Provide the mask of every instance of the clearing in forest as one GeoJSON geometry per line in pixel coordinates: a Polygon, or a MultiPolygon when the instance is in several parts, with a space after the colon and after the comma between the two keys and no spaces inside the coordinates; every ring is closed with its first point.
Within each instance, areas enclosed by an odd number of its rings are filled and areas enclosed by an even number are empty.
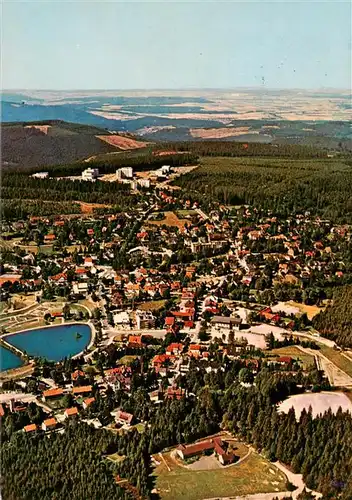
{"type": "Polygon", "coordinates": [[[154,225],[164,225],[172,227],[172,226],[177,227],[180,229],[183,228],[188,221],[185,219],[181,219],[173,212],[169,211],[163,213],[164,217],[163,219],[159,220],[149,220],[148,223],[154,225]]]}
{"type": "Polygon", "coordinates": [[[212,470],[191,470],[181,466],[167,453],[154,457],[160,463],[155,469],[153,473],[155,477],[155,487],[162,500],[201,500],[205,498],[217,498],[260,493],[286,491],[286,479],[285,475],[256,453],[254,451],[241,463],[212,470]]]}

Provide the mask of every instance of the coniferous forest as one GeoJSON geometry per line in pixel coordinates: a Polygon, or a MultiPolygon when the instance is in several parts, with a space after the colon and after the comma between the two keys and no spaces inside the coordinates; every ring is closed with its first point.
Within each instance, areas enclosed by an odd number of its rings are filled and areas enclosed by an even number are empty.
{"type": "Polygon", "coordinates": [[[263,368],[257,376],[256,385],[249,388],[242,387],[239,383],[239,375],[244,363],[227,361],[225,372],[220,371],[207,374],[204,369],[193,369],[179,379],[180,385],[195,395],[179,400],[169,400],[156,407],[150,402],[145,385],[147,378],[140,378],[140,386],[129,401],[129,408],[138,418],[147,417],[149,424],[141,435],[135,430],[120,435],[103,429],[96,430],[84,423],[65,423],[65,433],[30,437],[20,432],[14,432],[14,422],[6,420],[2,428],[2,490],[4,500],[60,500],[69,496],[74,500],[121,498],[132,498],[138,492],[141,498],[152,498],[153,479],[151,472],[150,455],[176,443],[190,443],[201,437],[210,435],[224,427],[254,446],[272,461],[278,459],[291,467],[294,472],[303,474],[307,487],[322,491],[324,499],[350,500],[352,496],[352,416],[339,410],[335,416],[329,411],[317,418],[313,418],[310,412],[303,411],[298,422],[292,409],[288,414],[278,414],[276,407],[277,402],[288,396],[314,384],[316,388],[325,384],[319,372],[312,372],[309,376],[272,373],[268,368],[263,368]],[[103,456],[115,452],[126,458],[115,465],[103,456]],[[116,476],[127,479],[130,486],[129,492],[115,481],[116,476]]]}
{"type": "Polygon", "coordinates": [[[264,157],[250,158],[243,157],[237,158],[216,157],[201,158],[201,167],[188,173],[177,179],[175,183],[191,196],[198,193],[204,203],[210,203],[214,200],[227,205],[248,204],[270,210],[282,216],[308,211],[313,215],[317,215],[338,222],[352,222],[352,168],[351,161],[347,158],[326,158],[322,159],[302,158],[293,157],[287,158],[268,158],[264,157]]]}
{"type": "Polygon", "coordinates": [[[313,326],[325,336],[335,341],[339,345],[346,347],[352,347],[352,286],[346,286],[336,290],[332,304],[328,306],[325,310],[320,312],[313,320],[313,326]]]}

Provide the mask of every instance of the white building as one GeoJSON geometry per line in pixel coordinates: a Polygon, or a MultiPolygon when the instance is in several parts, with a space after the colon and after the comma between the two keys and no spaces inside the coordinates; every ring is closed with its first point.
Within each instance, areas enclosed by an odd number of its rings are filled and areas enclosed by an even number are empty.
{"type": "Polygon", "coordinates": [[[138,330],[154,328],[155,324],[155,318],[152,313],[151,311],[147,311],[137,310],[136,313],[136,326],[138,330]]]}
{"type": "Polygon", "coordinates": [[[138,179],[137,183],[138,183],[139,186],[147,188],[150,188],[150,179],[145,179],[141,178],[143,179],[138,179]]]}
{"type": "Polygon", "coordinates": [[[99,170],[96,168],[88,168],[82,172],[82,180],[87,181],[94,181],[99,175],[99,170]]]}
{"type": "Polygon", "coordinates": [[[133,179],[133,168],[131,167],[125,167],[117,170],[116,169],[116,174],[118,181],[122,181],[125,179],[133,179]]]}
{"type": "Polygon", "coordinates": [[[154,174],[159,177],[167,177],[171,172],[171,166],[167,165],[163,165],[162,167],[157,170],[154,171],[154,174]]]}
{"type": "Polygon", "coordinates": [[[119,326],[121,328],[126,329],[130,329],[130,319],[129,315],[127,311],[122,311],[115,314],[114,314],[113,318],[115,326],[119,326]]]}
{"type": "Polygon", "coordinates": [[[49,173],[47,172],[39,172],[32,174],[33,179],[34,178],[41,179],[45,179],[49,177],[49,173]]]}
{"type": "Polygon", "coordinates": [[[211,333],[212,337],[222,337],[224,334],[227,342],[228,340],[228,335],[235,331],[239,331],[242,322],[242,318],[236,317],[214,316],[210,321],[211,325],[211,333]]]}

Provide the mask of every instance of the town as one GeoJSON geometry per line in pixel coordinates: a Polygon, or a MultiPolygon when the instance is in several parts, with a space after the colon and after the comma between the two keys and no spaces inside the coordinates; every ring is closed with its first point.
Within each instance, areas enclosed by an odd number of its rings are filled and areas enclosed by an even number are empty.
{"type": "MultiPolygon", "coordinates": [[[[163,498],[177,498],[166,493],[167,472],[174,468],[189,470],[215,469],[214,474],[246,459],[259,460],[249,444],[242,426],[219,419],[214,398],[208,390],[226,395],[230,390],[242,391],[261,386],[267,378],[273,386],[270,398],[278,410],[289,415],[296,398],[316,417],[329,408],[351,410],[352,370],[345,367],[352,357],[332,340],[321,336],[313,320],[331,299],[329,288],[350,283],[345,257],[350,250],[351,227],[346,224],[338,225],[307,212],[284,217],[259,207],[247,205],[204,204],[197,194],[186,193],[171,182],[190,167],[165,167],[136,176],[132,168],[121,168],[104,181],[128,184],[134,201],[134,210],[119,213],[103,208],[88,213],[29,217],[24,220],[2,221],[0,344],[2,353],[0,411],[3,422],[1,432],[5,442],[13,433],[54,435],[68,433],[71,426],[86,425],[109,432],[112,440],[121,435],[128,440],[152,431],[154,438],[148,454],[158,477],[153,491],[163,498]],[[157,439],[158,419],[175,401],[197,408],[203,406],[209,414],[196,430],[181,429],[175,420],[175,435],[157,439]],[[275,386],[282,378],[288,385],[284,388],[275,386]],[[175,449],[162,454],[162,449],[179,444],[175,449]]],[[[117,466],[116,484],[137,497],[146,495],[147,484],[130,473],[125,455],[113,450],[106,459],[117,466]]],[[[296,476],[284,469],[275,468],[268,474],[267,491],[281,492],[296,476]]],[[[81,182],[104,182],[97,170],[89,168],[82,173],[81,182]]],[[[47,171],[34,175],[38,180],[48,178],[47,171]]],[[[268,461],[260,471],[264,478],[270,465],[268,461]]],[[[233,416],[229,408],[226,421],[233,416]]],[[[225,489],[222,496],[231,494],[225,489]]]]}

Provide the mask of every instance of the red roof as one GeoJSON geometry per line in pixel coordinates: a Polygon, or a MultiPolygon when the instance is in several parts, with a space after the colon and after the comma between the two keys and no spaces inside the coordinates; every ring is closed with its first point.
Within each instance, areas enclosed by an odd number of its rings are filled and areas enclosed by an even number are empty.
{"type": "Polygon", "coordinates": [[[83,371],[79,370],[75,370],[71,375],[71,379],[76,380],[80,377],[84,377],[85,375],[83,371]]]}
{"type": "Polygon", "coordinates": [[[63,394],[63,390],[59,388],[53,388],[48,390],[47,390],[43,392],[43,395],[45,398],[50,397],[57,397],[62,395],[63,394]]]}
{"type": "Polygon", "coordinates": [[[4,416],[5,414],[4,409],[1,403],[0,406],[0,417],[4,416]]]}
{"type": "Polygon", "coordinates": [[[291,363],[293,359],[291,357],[287,356],[281,356],[283,357],[279,357],[277,361],[280,363],[287,363],[287,364],[291,363]]]}
{"type": "Polygon", "coordinates": [[[120,411],[117,412],[116,418],[125,422],[129,424],[131,423],[133,419],[133,415],[129,413],[125,412],[124,412],[120,410],[120,411]]]}
{"type": "Polygon", "coordinates": [[[70,408],[66,409],[64,413],[65,413],[66,416],[73,416],[78,414],[78,409],[75,407],[70,408]]]}
{"type": "Polygon", "coordinates": [[[142,338],[142,336],[140,335],[129,335],[128,339],[129,343],[141,345],[143,345],[142,338]]]}
{"type": "Polygon", "coordinates": [[[95,398],[93,397],[89,398],[88,398],[83,401],[83,403],[87,406],[88,406],[94,402],[95,402],[95,398]]]}
{"type": "Polygon", "coordinates": [[[87,272],[85,268],[76,268],[75,273],[78,274],[85,274],[87,272]]]}
{"type": "Polygon", "coordinates": [[[189,346],[189,350],[197,350],[197,351],[199,350],[200,351],[202,347],[200,344],[190,344],[189,346]]]}
{"type": "Polygon", "coordinates": [[[72,388],[72,393],[74,394],[78,394],[87,393],[92,391],[92,387],[90,384],[89,386],[85,386],[75,387],[72,388]]]}
{"type": "Polygon", "coordinates": [[[49,427],[56,426],[57,422],[55,418],[51,418],[44,420],[43,424],[47,427],[49,427]]]}
{"type": "Polygon", "coordinates": [[[24,427],[24,431],[27,432],[32,432],[37,430],[37,425],[35,424],[29,424],[24,427]]]}
{"type": "Polygon", "coordinates": [[[171,387],[168,387],[166,397],[170,399],[176,399],[178,400],[182,398],[185,394],[185,390],[181,388],[175,389],[171,387]]]}
{"type": "Polygon", "coordinates": [[[171,326],[174,325],[175,321],[175,317],[171,316],[169,316],[165,318],[165,325],[171,326]]]}
{"type": "Polygon", "coordinates": [[[210,440],[201,442],[186,446],[180,444],[178,448],[182,452],[185,457],[187,457],[199,454],[204,451],[214,449],[219,455],[223,455],[225,453],[222,447],[222,442],[221,438],[215,438],[210,440]]]}
{"type": "Polygon", "coordinates": [[[184,326],[188,328],[193,328],[194,326],[194,322],[190,320],[188,320],[184,322],[184,326]]]}
{"type": "Polygon", "coordinates": [[[166,352],[174,352],[175,350],[178,351],[182,351],[184,346],[183,345],[182,343],[172,343],[166,348],[166,352]]]}

